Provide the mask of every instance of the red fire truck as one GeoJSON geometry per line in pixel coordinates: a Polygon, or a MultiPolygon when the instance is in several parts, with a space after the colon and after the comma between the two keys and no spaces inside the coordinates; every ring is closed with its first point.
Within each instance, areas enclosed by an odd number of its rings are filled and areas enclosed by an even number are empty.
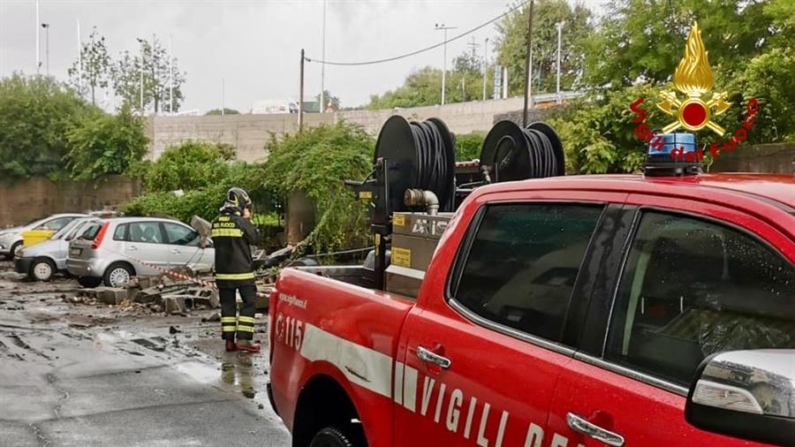
{"type": "Polygon", "coordinates": [[[295,447],[342,446],[613,447],[795,445],[795,177],[787,175],[739,174],[703,174],[699,164],[676,161],[668,155],[673,148],[697,149],[692,134],[667,134],[665,151],[649,153],[643,175],[562,176],[562,147],[553,130],[540,122],[524,128],[511,123],[498,123],[488,135],[479,162],[457,164],[450,158],[452,137],[439,119],[414,124],[393,116],[383,128],[377,144],[373,174],[365,181],[350,184],[370,206],[375,249],[364,265],[287,268],[282,271],[270,301],[269,328],[271,373],[268,390],[272,405],[292,433],[295,447]]]}

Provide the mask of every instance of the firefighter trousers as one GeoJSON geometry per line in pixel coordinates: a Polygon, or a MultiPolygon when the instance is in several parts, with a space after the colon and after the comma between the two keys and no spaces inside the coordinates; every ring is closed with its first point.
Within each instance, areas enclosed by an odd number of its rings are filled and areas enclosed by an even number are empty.
{"type": "Polygon", "coordinates": [[[229,285],[219,286],[219,296],[221,304],[221,314],[222,336],[223,340],[235,340],[235,335],[237,339],[246,340],[252,340],[254,333],[255,312],[257,288],[254,284],[245,284],[243,285],[229,285]],[[236,292],[239,292],[243,302],[239,315],[237,316],[236,292]]]}

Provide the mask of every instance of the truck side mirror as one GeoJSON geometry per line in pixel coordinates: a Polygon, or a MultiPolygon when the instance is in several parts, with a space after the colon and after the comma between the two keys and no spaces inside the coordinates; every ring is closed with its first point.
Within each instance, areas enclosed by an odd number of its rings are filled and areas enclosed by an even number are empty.
{"type": "Polygon", "coordinates": [[[715,354],[704,360],[698,369],[688,395],[685,411],[685,418],[688,423],[703,430],[743,439],[783,446],[795,446],[795,350],[772,350],[732,351],[715,354]]]}

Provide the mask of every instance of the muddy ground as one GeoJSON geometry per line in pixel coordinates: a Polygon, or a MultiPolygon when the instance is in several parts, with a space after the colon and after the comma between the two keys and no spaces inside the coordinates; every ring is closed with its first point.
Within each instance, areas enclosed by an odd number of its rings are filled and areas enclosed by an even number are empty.
{"type": "Polygon", "coordinates": [[[141,307],[126,307],[74,302],[79,287],[73,279],[60,278],[48,283],[28,282],[14,272],[10,262],[0,261],[0,423],[0,447],[113,445],[118,446],[289,446],[289,436],[270,407],[265,390],[268,375],[265,315],[258,315],[255,338],[263,344],[263,351],[256,355],[224,352],[220,336],[220,323],[211,318],[218,310],[189,311],[186,315],[166,316],[141,307]]]}

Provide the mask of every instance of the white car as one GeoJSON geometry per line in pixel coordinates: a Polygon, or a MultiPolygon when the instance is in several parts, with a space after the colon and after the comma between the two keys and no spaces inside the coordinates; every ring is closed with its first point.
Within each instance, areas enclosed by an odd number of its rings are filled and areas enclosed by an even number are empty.
{"type": "Polygon", "coordinates": [[[34,221],[22,226],[7,229],[0,231],[0,256],[12,260],[16,254],[23,246],[23,233],[30,230],[45,230],[58,231],[77,218],[87,217],[87,214],[69,213],[55,214],[45,218],[34,221]]]}
{"type": "Polygon", "coordinates": [[[89,223],[98,221],[98,217],[87,217],[73,220],[49,239],[17,251],[15,259],[15,267],[17,272],[26,275],[31,279],[39,281],[48,281],[57,273],[65,273],[70,241],[89,223]]]}

